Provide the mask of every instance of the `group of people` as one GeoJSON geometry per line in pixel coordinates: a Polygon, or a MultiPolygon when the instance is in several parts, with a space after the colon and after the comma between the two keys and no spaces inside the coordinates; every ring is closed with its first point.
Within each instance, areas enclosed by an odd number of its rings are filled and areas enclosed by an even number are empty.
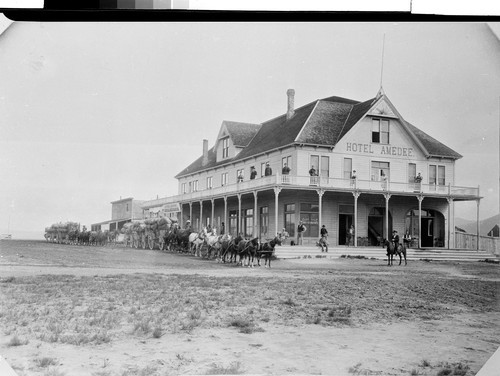
{"type": "MultiPolygon", "coordinates": [[[[271,176],[272,174],[272,169],[270,166],[269,162],[267,162],[266,165],[264,172],[264,176],[271,176]]],[[[255,168],[255,166],[251,166],[250,171],[250,180],[254,180],[257,176],[257,171],[255,168]]],[[[243,182],[244,178],[243,173],[244,172],[240,171],[237,177],[237,181],[238,183],[243,182]]],[[[288,174],[290,170],[290,168],[288,168],[286,164],[285,164],[283,168],[283,173],[284,175],[287,170],[286,174],[288,174]]]]}

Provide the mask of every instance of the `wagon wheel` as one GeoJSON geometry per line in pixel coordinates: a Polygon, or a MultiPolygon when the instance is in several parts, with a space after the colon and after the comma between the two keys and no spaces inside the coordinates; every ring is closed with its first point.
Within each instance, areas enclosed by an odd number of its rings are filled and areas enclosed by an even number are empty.
{"type": "Polygon", "coordinates": [[[155,243],[154,239],[150,236],[148,238],[148,245],[150,250],[153,250],[155,245],[155,243]]]}

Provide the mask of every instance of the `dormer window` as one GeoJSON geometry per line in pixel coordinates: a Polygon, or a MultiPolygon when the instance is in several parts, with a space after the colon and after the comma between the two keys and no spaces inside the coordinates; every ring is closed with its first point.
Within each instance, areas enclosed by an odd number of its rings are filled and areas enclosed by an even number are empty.
{"type": "Polygon", "coordinates": [[[372,119],[372,143],[389,144],[389,120],[385,119],[372,119]]]}
{"type": "Polygon", "coordinates": [[[225,137],[227,138],[222,139],[222,158],[227,158],[229,155],[229,137],[225,137]]]}

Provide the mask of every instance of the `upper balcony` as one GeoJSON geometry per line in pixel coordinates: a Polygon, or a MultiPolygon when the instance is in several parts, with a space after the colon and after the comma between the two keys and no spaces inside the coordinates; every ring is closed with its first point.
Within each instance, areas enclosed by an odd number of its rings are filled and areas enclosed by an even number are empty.
{"type": "Polygon", "coordinates": [[[243,193],[250,193],[254,191],[260,191],[277,187],[292,189],[319,189],[343,192],[378,193],[382,194],[387,192],[393,195],[422,195],[429,197],[453,198],[455,200],[475,200],[479,198],[479,187],[465,187],[446,185],[385,181],[387,182],[355,179],[330,178],[317,176],[299,176],[278,174],[223,186],[206,189],[178,195],[144,202],[141,207],[146,208],[178,202],[205,200],[243,193]]]}

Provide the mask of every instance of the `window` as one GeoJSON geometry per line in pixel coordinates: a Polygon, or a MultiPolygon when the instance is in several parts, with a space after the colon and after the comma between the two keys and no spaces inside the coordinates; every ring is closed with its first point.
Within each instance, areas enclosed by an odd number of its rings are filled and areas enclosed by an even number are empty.
{"type": "Polygon", "coordinates": [[[282,169],[285,165],[285,164],[290,168],[291,168],[292,158],[291,156],[286,156],[288,157],[283,157],[282,160],[282,169]]]}
{"type": "Polygon", "coordinates": [[[207,180],[206,185],[207,189],[209,189],[213,188],[213,177],[211,176],[206,178],[208,179],[207,180]]]}
{"type": "Polygon", "coordinates": [[[126,206],[126,210],[128,213],[129,209],[129,205],[127,202],[126,206]]]}
{"type": "Polygon", "coordinates": [[[229,155],[229,137],[225,137],[227,138],[222,139],[222,158],[227,158],[229,155]]]}
{"type": "Polygon", "coordinates": [[[383,119],[372,119],[372,142],[375,143],[385,144],[389,144],[389,120],[383,119]]]}
{"type": "Polygon", "coordinates": [[[352,159],[350,158],[344,158],[344,166],[343,175],[344,179],[349,179],[351,178],[352,168],[352,159]]]}
{"type": "Polygon", "coordinates": [[[307,228],[303,235],[305,237],[315,237],[319,236],[319,204],[301,203],[300,206],[300,219],[307,228]]]}
{"type": "Polygon", "coordinates": [[[316,171],[316,175],[319,175],[319,155],[311,155],[310,158],[310,168],[314,167],[314,168],[316,171]]]}
{"type": "Polygon", "coordinates": [[[181,186],[181,193],[184,194],[186,193],[186,183],[182,183],[181,186]]]}
{"type": "Polygon", "coordinates": [[[382,182],[391,180],[390,179],[389,170],[389,162],[384,162],[372,161],[371,164],[371,180],[374,181],[382,181],[382,182]]]}
{"type": "Polygon", "coordinates": [[[260,237],[265,239],[268,235],[269,217],[269,209],[266,205],[265,207],[260,207],[260,237]]]}
{"type": "Polygon", "coordinates": [[[438,185],[440,185],[444,186],[445,184],[445,166],[438,166],[438,185]]]}
{"type": "Polygon", "coordinates": [[[417,176],[416,171],[416,164],[413,163],[409,163],[408,166],[408,182],[410,183],[414,183],[415,181],[415,177],[417,176]]]}
{"type": "Polygon", "coordinates": [[[263,163],[261,163],[261,177],[264,177],[265,176],[265,172],[266,164],[265,162],[263,163]]]}
{"type": "Polygon", "coordinates": [[[329,176],[329,157],[327,156],[321,156],[321,157],[320,176],[323,177],[328,178],[329,176]]]}
{"type": "Polygon", "coordinates": [[[193,183],[193,192],[199,191],[198,190],[198,180],[194,180],[193,183]]]}
{"type": "Polygon", "coordinates": [[[445,179],[445,166],[429,165],[429,184],[434,185],[438,185],[443,186],[446,184],[445,179]]]}
{"type": "Polygon", "coordinates": [[[226,172],[227,173],[222,173],[221,176],[221,186],[223,186],[227,185],[228,181],[228,173],[226,172]]]}
{"type": "Polygon", "coordinates": [[[238,212],[237,210],[233,210],[229,212],[229,234],[236,236],[238,233],[238,212]]]}
{"type": "Polygon", "coordinates": [[[237,169],[236,176],[236,181],[239,182],[244,180],[244,171],[243,169],[239,169],[238,171],[237,169]]]}
{"type": "Polygon", "coordinates": [[[189,182],[188,185],[188,193],[192,192],[192,182],[189,182]]]}
{"type": "Polygon", "coordinates": [[[253,237],[254,228],[253,213],[253,209],[244,209],[242,215],[242,222],[243,220],[242,226],[244,230],[244,237],[253,237]]]}
{"type": "Polygon", "coordinates": [[[290,237],[294,237],[295,235],[295,204],[285,204],[284,211],[285,215],[284,222],[284,227],[288,233],[290,237]]]}

